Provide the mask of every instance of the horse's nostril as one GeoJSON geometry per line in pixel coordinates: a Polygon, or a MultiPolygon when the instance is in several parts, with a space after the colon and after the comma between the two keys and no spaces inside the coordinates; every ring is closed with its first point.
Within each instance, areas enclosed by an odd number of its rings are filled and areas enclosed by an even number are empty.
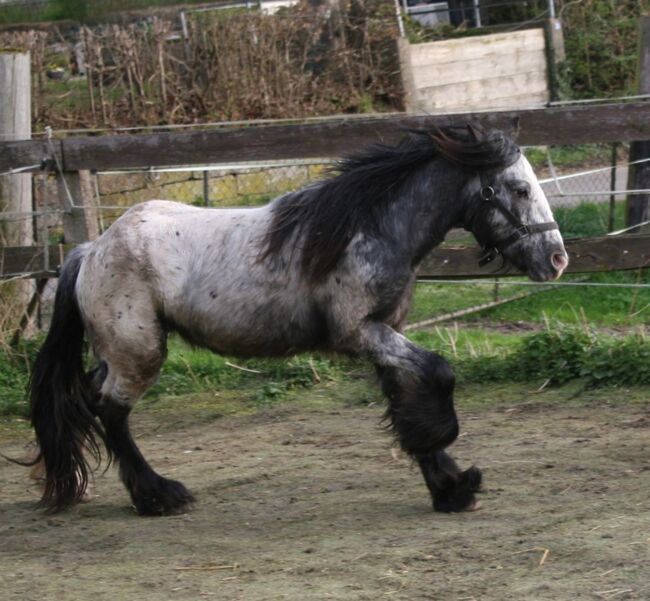
{"type": "Polygon", "coordinates": [[[560,253],[556,252],[551,255],[551,262],[554,268],[559,272],[563,271],[567,267],[568,263],[568,258],[566,253],[560,253]]]}

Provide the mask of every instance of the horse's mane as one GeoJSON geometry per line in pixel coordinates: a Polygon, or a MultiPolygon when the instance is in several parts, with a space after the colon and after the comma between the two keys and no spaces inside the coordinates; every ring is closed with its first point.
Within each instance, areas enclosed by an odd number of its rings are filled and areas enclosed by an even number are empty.
{"type": "Polygon", "coordinates": [[[468,125],[464,127],[443,127],[432,130],[412,130],[396,145],[376,144],[359,153],[347,156],[336,164],[333,177],[308,188],[282,197],[274,204],[272,222],[264,240],[263,258],[277,254],[294,234],[296,243],[300,240],[302,253],[301,266],[304,274],[313,281],[320,280],[335,268],[352,238],[360,231],[377,231],[384,209],[399,196],[400,188],[411,174],[430,160],[439,157],[472,170],[482,170],[502,168],[514,163],[519,155],[519,149],[514,142],[499,130],[486,131],[476,126],[468,125]]]}

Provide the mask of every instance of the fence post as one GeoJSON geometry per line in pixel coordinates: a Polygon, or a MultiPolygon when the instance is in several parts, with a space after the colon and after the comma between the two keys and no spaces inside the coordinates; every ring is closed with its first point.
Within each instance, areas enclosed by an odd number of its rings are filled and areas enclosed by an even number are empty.
{"type": "Polygon", "coordinates": [[[551,100],[560,100],[559,91],[560,87],[558,65],[566,60],[566,55],[562,25],[561,21],[556,18],[548,18],[545,23],[546,53],[549,85],[551,100]]]}
{"type": "MultiPolygon", "coordinates": [[[[14,49],[0,49],[0,139],[4,142],[19,140],[29,140],[31,136],[31,75],[30,54],[26,52],[18,52],[14,49]]],[[[0,243],[9,246],[31,246],[34,240],[32,215],[32,177],[30,173],[23,173],[0,176],[0,209],[19,214],[6,223],[0,232],[0,243]]],[[[34,283],[26,280],[14,283],[12,291],[7,291],[7,298],[12,298],[12,305],[21,312],[27,308],[34,293],[34,283]]]]}
{"type": "MultiPolygon", "coordinates": [[[[19,140],[29,140],[31,136],[31,73],[29,53],[19,53],[0,50],[0,139],[4,142],[19,140]]],[[[30,213],[32,209],[31,173],[1,176],[0,181],[0,199],[6,210],[15,213],[30,213]]],[[[27,246],[33,242],[33,230],[31,216],[24,216],[27,218],[8,222],[3,232],[5,241],[8,246],[27,246]]]]}
{"type": "MultiPolygon", "coordinates": [[[[639,21],[638,94],[650,94],[650,15],[642,15],[639,21]]],[[[650,194],[636,194],[628,196],[626,204],[626,223],[628,227],[641,223],[650,219],[650,194]]],[[[650,189],[650,160],[636,165],[630,165],[628,180],[628,190],[650,189]]],[[[650,140],[632,142],[630,149],[630,163],[650,158],[650,140]]]]}
{"type": "Polygon", "coordinates": [[[210,203],[210,196],[209,177],[209,173],[206,169],[203,173],[203,194],[204,206],[208,207],[210,203]]]}
{"type": "Polygon", "coordinates": [[[618,143],[614,142],[611,147],[611,160],[610,164],[611,168],[610,177],[610,191],[611,191],[609,203],[609,208],[608,231],[610,232],[614,231],[615,225],[616,202],[617,180],[617,176],[616,171],[617,167],[618,143]]]}
{"type": "Polygon", "coordinates": [[[409,112],[417,110],[415,93],[416,89],[411,58],[411,45],[406,37],[400,37],[397,41],[400,66],[400,71],[402,83],[404,91],[404,111],[409,112]]]}
{"type": "Polygon", "coordinates": [[[98,217],[98,210],[90,171],[84,170],[77,172],[66,172],[59,175],[58,180],[58,192],[60,205],[64,211],[63,216],[63,226],[65,242],[69,244],[78,244],[95,239],[99,236],[98,217]]]}

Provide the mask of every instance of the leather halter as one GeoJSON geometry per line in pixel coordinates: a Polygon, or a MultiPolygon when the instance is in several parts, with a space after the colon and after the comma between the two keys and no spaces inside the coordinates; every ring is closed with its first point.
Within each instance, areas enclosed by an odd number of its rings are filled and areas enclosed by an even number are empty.
{"type": "Polygon", "coordinates": [[[514,228],[513,233],[505,238],[490,244],[483,244],[484,255],[479,260],[479,266],[483,266],[491,262],[507,248],[516,242],[533,234],[559,229],[558,224],[554,221],[535,224],[525,224],[510,211],[496,193],[494,187],[490,185],[484,172],[479,172],[481,188],[479,192],[480,200],[465,224],[465,229],[472,230],[472,225],[478,213],[488,207],[492,207],[499,211],[514,228]]]}

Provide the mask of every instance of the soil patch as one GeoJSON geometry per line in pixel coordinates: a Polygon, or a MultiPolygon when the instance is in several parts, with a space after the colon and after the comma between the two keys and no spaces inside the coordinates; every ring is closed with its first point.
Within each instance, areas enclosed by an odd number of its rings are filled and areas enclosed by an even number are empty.
{"type": "MultiPolygon", "coordinates": [[[[161,473],[182,480],[200,499],[193,512],[176,518],[137,518],[113,469],[97,477],[94,500],[62,515],[46,516],[32,509],[36,496],[23,468],[0,462],[0,597],[6,601],[213,599],[224,600],[376,600],[380,599],[461,601],[650,599],[648,573],[650,541],[650,421],[644,406],[562,406],[530,403],[494,409],[462,411],[462,433],[452,452],[464,468],[474,462],[484,469],[485,487],[479,512],[456,515],[434,514],[419,472],[394,448],[379,424],[382,407],[300,406],[292,404],[246,416],[232,416],[182,429],[154,429],[151,416],[136,415],[135,426],[144,454],[161,473]]],[[[23,446],[5,441],[3,453],[19,455],[23,446]]]]}

